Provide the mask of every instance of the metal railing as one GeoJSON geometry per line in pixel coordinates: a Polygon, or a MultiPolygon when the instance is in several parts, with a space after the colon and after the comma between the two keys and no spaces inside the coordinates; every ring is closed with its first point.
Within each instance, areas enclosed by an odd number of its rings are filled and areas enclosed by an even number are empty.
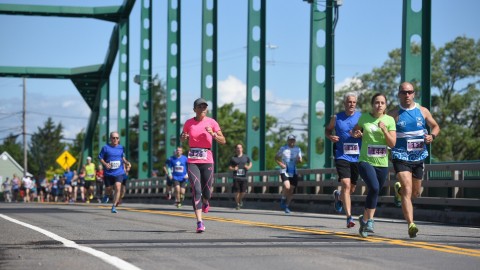
{"type": "MultiPolygon", "coordinates": [[[[470,163],[457,163],[429,164],[425,165],[425,174],[422,183],[423,191],[421,197],[415,199],[415,204],[448,208],[456,207],[473,209],[480,208],[480,161],[470,163]]],[[[339,186],[335,168],[325,169],[299,169],[298,173],[302,176],[302,181],[299,181],[294,197],[294,201],[332,202],[332,191],[339,186]]],[[[246,200],[279,200],[282,189],[282,184],[279,180],[279,171],[249,172],[248,177],[246,200]]],[[[166,180],[164,176],[156,178],[131,180],[127,181],[126,199],[159,198],[164,196],[166,192],[166,180]]],[[[215,181],[213,185],[215,199],[233,199],[232,189],[233,183],[232,172],[215,174],[215,181]]],[[[390,174],[380,194],[378,203],[393,204],[394,186],[396,180],[394,172],[390,168],[390,174]]],[[[364,201],[367,188],[364,182],[359,178],[356,189],[352,196],[352,202],[364,201]]],[[[187,197],[191,196],[188,191],[187,197]]]]}

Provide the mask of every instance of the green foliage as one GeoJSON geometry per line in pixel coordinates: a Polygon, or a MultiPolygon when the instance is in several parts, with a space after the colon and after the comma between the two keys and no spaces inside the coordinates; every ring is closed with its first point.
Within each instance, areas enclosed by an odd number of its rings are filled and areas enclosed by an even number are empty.
{"type": "Polygon", "coordinates": [[[5,151],[7,151],[13,159],[19,162],[24,159],[23,158],[23,148],[21,143],[17,143],[17,140],[20,134],[15,135],[11,133],[4,139],[3,144],[4,145],[0,145],[0,154],[4,152],[5,151]]]}
{"type": "Polygon", "coordinates": [[[66,144],[61,142],[63,139],[63,128],[62,124],[55,125],[51,118],[48,118],[43,127],[38,127],[36,132],[32,135],[29,146],[28,171],[35,175],[44,175],[49,167],[54,166],[58,166],[56,160],[60,154],[64,151],[66,144]]]}

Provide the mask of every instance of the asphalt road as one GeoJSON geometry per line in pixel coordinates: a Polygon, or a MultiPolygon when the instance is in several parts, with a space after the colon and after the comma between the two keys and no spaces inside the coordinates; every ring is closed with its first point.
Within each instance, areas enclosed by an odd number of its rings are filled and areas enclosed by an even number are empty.
{"type": "Polygon", "coordinates": [[[12,204],[0,203],[0,269],[145,269],[277,269],[442,269],[480,269],[480,228],[453,226],[435,223],[417,222],[420,232],[415,240],[408,237],[406,224],[401,220],[375,219],[375,233],[366,238],[358,237],[358,225],[351,229],[346,229],[344,216],[292,212],[288,215],[280,211],[224,208],[212,206],[211,211],[204,215],[206,232],[199,234],[195,232],[196,225],[191,205],[178,209],[172,205],[126,204],[119,207],[117,215],[110,213],[110,206],[98,204],[12,204]]]}

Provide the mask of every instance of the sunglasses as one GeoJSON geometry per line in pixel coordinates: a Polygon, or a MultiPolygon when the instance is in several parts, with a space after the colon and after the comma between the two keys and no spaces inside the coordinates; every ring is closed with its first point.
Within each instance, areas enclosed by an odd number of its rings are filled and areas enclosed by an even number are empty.
{"type": "Polygon", "coordinates": [[[400,91],[399,93],[404,95],[408,94],[411,95],[415,93],[415,91],[411,90],[407,91],[400,91]]]}
{"type": "Polygon", "coordinates": [[[110,137],[110,139],[119,139],[119,137],[110,137]]]}

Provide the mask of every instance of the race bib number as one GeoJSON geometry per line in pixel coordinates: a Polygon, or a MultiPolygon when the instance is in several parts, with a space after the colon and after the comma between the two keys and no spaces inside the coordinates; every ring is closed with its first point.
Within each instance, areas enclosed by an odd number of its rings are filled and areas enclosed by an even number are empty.
{"type": "Polygon", "coordinates": [[[118,169],[120,167],[121,163],[120,161],[110,161],[111,169],[118,169]]]}
{"type": "Polygon", "coordinates": [[[384,145],[369,145],[368,148],[367,156],[372,157],[385,157],[387,154],[387,147],[384,145]]]}
{"type": "Polygon", "coordinates": [[[243,169],[238,169],[236,175],[239,176],[245,176],[245,170],[243,169]]]}
{"type": "Polygon", "coordinates": [[[179,173],[183,173],[184,171],[184,167],[182,166],[175,166],[174,169],[175,172],[179,173]]]}
{"type": "Polygon", "coordinates": [[[360,153],[359,144],[357,143],[344,143],[343,147],[344,153],[344,154],[351,155],[359,155],[360,153]]]}
{"type": "Polygon", "coordinates": [[[191,148],[188,154],[188,158],[192,159],[205,160],[207,159],[207,149],[199,148],[191,148]]]}
{"type": "Polygon", "coordinates": [[[423,151],[424,149],[424,139],[409,139],[411,140],[407,140],[407,151],[423,151]]]}

